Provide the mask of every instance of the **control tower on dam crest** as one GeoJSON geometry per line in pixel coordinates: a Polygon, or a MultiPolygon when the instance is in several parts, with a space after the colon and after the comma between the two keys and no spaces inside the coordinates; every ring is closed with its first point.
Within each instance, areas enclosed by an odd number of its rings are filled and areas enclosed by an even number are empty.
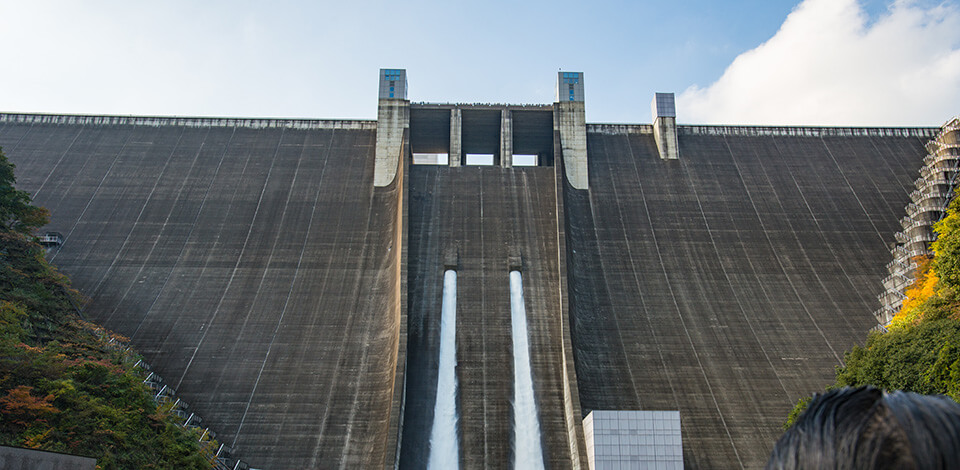
{"type": "Polygon", "coordinates": [[[53,215],[47,229],[60,235],[47,254],[89,299],[85,316],[129,338],[159,376],[236,456],[254,468],[604,468],[617,462],[648,463],[671,468],[760,468],[781,431],[780,426],[796,400],[830,384],[843,353],[878,325],[877,295],[896,300],[885,288],[903,283],[910,267],[891,259],[891,246],[910,241],[902,218],[931,220],[928,197],[918,203],[918,175],[947,194],[938,169],[952,152],[954,124],[939,128],[770,127],[684,125],[671,93],[652,95],[650,124],[587,124],[584,73],[558,71],[553,104],[411,103],[406,69],[381,69],[376,121],[0,114],[0,146],[17,167],[18,183],[53,215]]]}

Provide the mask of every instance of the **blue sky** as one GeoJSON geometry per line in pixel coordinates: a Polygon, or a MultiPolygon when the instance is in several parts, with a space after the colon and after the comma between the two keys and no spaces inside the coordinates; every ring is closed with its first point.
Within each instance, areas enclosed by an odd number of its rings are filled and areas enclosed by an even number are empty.
{"type": "Polygon", "coordinates": [[[592,1],[376,1],[328,2],[178,1],[156,2],[50,0],[41,2],[0,1],[0,112],[28,112],[333,118],[375,118],[377,75],[379,67],[407,68],[410,86],[409,97],[413,101],[551,103],[557,69],[584,71],[589,122],[649,122],[649,103],[655,91],[678,93],[678,121],[705,123],[886,125],[937,125],[960,112],[960,0],[870,0],[592,1]]]}

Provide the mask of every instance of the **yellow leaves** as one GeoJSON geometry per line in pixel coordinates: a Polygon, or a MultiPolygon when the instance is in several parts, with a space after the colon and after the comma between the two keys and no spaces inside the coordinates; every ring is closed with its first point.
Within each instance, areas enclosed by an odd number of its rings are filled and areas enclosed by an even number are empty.
{"type": "Polygon", "coordinates": [[[5,300],[0,300],[0,325],[19,325],[22,319],[27,316],[27,312],[18,304],[5,300]]]}
{"type": "Polygon", "coordinates": [[[921,306],[931,297],[937,293],[939,278],[933,268],[932,258],[926,257],[918,257],[914,259],[917,265],[915,280],[905,293],[907,297],[904,301],[900,310],[891,321],[889,328],[897,328],[914,324],[922,318],[921,306]]]}
{"type": "Polygon", "coordinates": [[[23,436],[23,446],[28,448],[37,449],[41,449],[45,440],[49,434],[53,431],[53,428],[45,428],[47,429],[38,432],[28,433],[23,436]]]}

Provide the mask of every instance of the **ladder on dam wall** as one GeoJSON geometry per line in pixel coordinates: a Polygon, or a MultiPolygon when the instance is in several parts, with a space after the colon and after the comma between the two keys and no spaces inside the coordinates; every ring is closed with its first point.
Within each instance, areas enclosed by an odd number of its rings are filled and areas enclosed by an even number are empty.
{"type": "Polygon", "coordinates": [[[915,182],[915,190],[910,193],[911,202],[905,207],[906,216],[901,219],[902,230],[895,234],[896,244],[891,250],[893,260],[886,265],[888,275],[882,282],[884,291],[877,297],[882,307],[874,312],[879,324],[879,329],[885,329],[900,310],[906,297],[905,292],[915,281],[918,259],[931,255],[930,244],[937,239],[932,227],[946,215],[946,209],[954,196],[960,174],[960,117],[956,117],[944,124],[936,137],[925,145],[928,155],[924,158],[919,177],[915,182]]]}

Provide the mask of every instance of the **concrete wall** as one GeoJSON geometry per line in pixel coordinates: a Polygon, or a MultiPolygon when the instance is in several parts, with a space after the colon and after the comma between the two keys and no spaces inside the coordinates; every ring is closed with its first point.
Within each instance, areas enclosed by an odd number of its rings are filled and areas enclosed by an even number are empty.
{"type": "Polygon", "coordinates": [[[0,470],[92,470],[96,468],[97,460],[93,458],[28,449],[0,446],[0,470]]]}
{"type": "MultiPolygon", "coordinates": [[[[508,257],[522,257],[538,400],[550,466],[559,467],[585,462],[579,420],[592,409],[680,409],[686,468],[760,467],[795,400],[829,384],[843,351],[865,338],[887,257],[930,133],[900,129],[678,127],[681,160],[661,161],[650,126],[582,126],[573,103],[559,103],[554,146],[563,150],[553,167],[404,167],[409,149],[403,124],[378,133],[370,125],[248,120],[161,120],[101,117],[0,117],[0,145],[17,167],[18,183],[53,213],[49,229],[63,233],[67,241],[48,255],[90,299],[86,315],[127,337],[234,452],[255,468],[392,467],[402,437],[401,462],[415,468],[422,463],[435,390],[435,339],[445,252],[458,252],[461,292],[458,314],[463,456],[466,467],[505,466],[510,460],[510,357],[508,257]],[[388,158],[378,160],[381,135],[389,137],[388,158]]],[[[500,120],[483,119],[492,136],[500,120]]],[[[402,108],[389,115],[402,122],[402,108]]]]}
{"type": "Polygon", "coordinates": [[[17,167],[18,184],[52,212],[50,228],[66,235],[65,243],[48,256],[90,300],[84,308],[86,316],[131,339],[134,346],[234,453],[255,468],[378,467],[393,459],[391,416],[400,417],[394,395],[400,345],[402,294],[400,177],[384,188],[373,189],[375,132],[368,130],[108,125],[24,124],[6,122],[0,125],[0,146],[17,167]]]}
{"type": "Polygon", "coordinates": [[[500,163],[504,168],[508,168],[512,167],[513,161],[513,127],[512,114],[509,109],[503,109],[501,113],[500,144],[500,163]]]}
{"type": "Polygon", "coordinates": [[[662,161],[651,133],[589,133],[590,191],[565,191],[568,267],[574,345],[582,412],[598,409],[679,410],[682,417],[685,468],[761,468],[795,400],[829,385],[845,350],[865,340],[866,331],[877,323],[871,315],[895,230],[923,153],[924,139],[914,137],[749,135],[690,133],[679,127],[680,160],[662,161]]]}
{"type": "Polygon", "coordinates": [[[393,182],[404,155],[404,136],[409,127],[409,101],[394,99],[380,99],[378,106],[378,116],[376,138],[374,185],[378,187],[384,187],[389,185],[393,182]]]}
{"type": "Polygon", "coordinates": [[[462,116],[460,108],[454,108],[450,110],[450,146],[448,156],[448,164],[452,167],[459,167],[463,158],[461,134],[462,132],[462,116]]]}
{"type": "Polygon", "coordinates": [[[580,101],[561,101],[556,104],[557,108],[557,126],[560,136],[561,152],[566,179],[573,189],[589,189],[588,157],[584,103],[580,101]]]}
{"type": "Polygon", "coordinates": [[[436,390],[442,274],[452,251],[458,261],[457,342],[462,468],[509,468],[511,460],[513,378],[510,323],[509,260],[522,259],[525,299],[529,322],[531,358],[547,463],[550,468],[569,468],[582,457],[570,457],[577,445],[567,432],[564,396],[564,364],[560,250],[558,235],[558,204],[556,188],[556,167],[529,167],[523,168],[414,166],[410,167],[409,252],[409,323],[407,400],[401,463],[404,468],[424,468],[429,450],[428,442],[436,390]]]}
{"type": "Polygon", "coordinates": [[[678,147],[678,141],[676,119],[675,117],[657,117],[654,121],[653,127],[655,140],[658,150],[661,159],[675,159],[679,158],[678,147]]]}

